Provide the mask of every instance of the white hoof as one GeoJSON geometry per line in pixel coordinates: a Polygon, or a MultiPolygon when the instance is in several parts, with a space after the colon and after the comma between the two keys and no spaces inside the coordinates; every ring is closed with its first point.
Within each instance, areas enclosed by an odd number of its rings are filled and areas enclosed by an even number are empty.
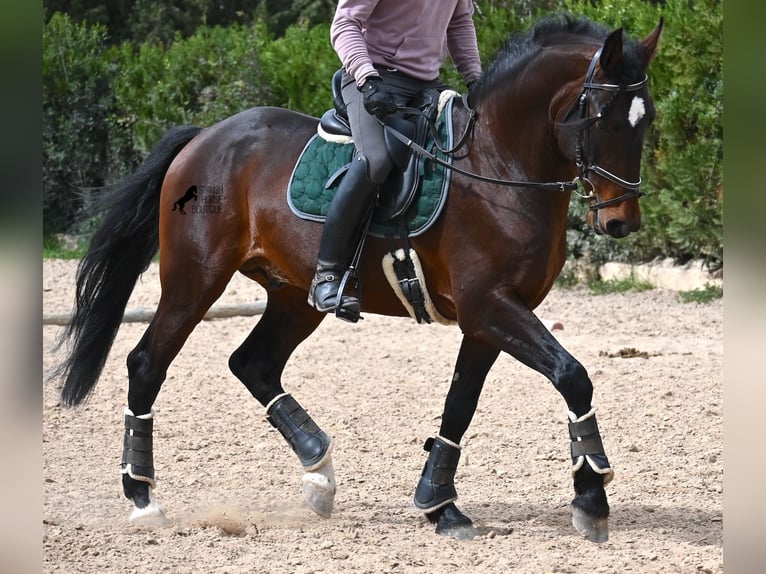
{"type": "Polygon", "coordinates": [[[608,518],[593,518],[577,507],[572,506],[572,523],[575,528],[582,537],[590,541],[600,543],[608,541],[608,518]]]}
{"type": "Polygon", "coordinates": [[[333,464],[331,460],[328,456],[327,462],[312,472],[305,473],[302,478],[302,494],[304,499],[311,509],[319,515],[326,518],[331,516],[334,505],[334,500],[336,489],[333,464]]]}
{"type": "Polygon", "coordinates": [[[153,498],[151,488],[149,494],[150,502],[146,507],[142,508],[135,507],[131,514],[129,520],[131,524],[144,527],[156,527],[166,525],[167,519],[164,511],[159,503],[153,498]]]}

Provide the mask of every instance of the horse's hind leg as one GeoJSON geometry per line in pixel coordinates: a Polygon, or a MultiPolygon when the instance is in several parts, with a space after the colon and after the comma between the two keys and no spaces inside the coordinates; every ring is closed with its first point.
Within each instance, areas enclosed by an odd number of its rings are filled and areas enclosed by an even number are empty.
{"type": "Polygon", "coordinates": [[[325,315],[315,311],[306,304],[306,292],[284,285],[269,291],[266,310],[248,337],[232,355],[229,362],[230,369],[243,383],[257,400],[265,407],[267,420],[280,432],[296,454],[305,471],[302,490],[304,498],[312,509],[322,516],[329,517],[333,509],[335,490],[335,480],[331,457],[331,438],[321,430],[294,397],[285,392],[280,379],[287,361],[297,346],[315,330],[325,315]]]}
{"type": "Polygon", "coordinates": [[[470,519],[457,509],[454,502],[457,498],[454,479],[461,452],[459,444],[471,421],[488,372],[499,354],[499,350],[464,336],[458,356],[451,385],[446,399],[439,434],[427,440],[425,446],[429,454],[416,489],[414,500],[416,507],[424,511],[429,520],[436,525],[436,533],[460,539],[470,539],[478,534],[470,519]]]}
{"type": "Polygon", "coordinates": [[[154,415],[152,407],[166,377],[167,370],[192,331],[215,300],[221,295],[234,271],[214,273],[199,266],[200,272],[191,280],[184,280],[182,275],[174,275],[171,269],[166,269],[163,275],[171,279],[163,282],[163,290],[155,315],[137,345],[128,355],[127,362],[129,379],[128,406],[125,412],[125,434],[121,468],[124,495],[136,505],[130,518],[131,522],[147,526],[162,524],[165,520],[164,512],[152,495],[155,486],[152,436],[154,415]]]}

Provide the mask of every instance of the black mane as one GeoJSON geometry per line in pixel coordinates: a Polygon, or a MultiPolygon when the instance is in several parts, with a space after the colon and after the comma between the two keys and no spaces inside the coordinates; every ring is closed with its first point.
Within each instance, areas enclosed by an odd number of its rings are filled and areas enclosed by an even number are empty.
{"type": "MultiPolygon", "coordinates": [[[[519,66],[523,65],[543,47],[556,45],[602,43],[612,31],[601,24],[592,21],[584,17],[577,17],[567,12],[540,18],[530,30],[511,34],[506,42],[496,55],[476,85],[478,91],[484,86],[493,85],[519,66]]],[[[624,64],[626,69],[641,70],[645,69],[647,62],[639,43],[631,41],[624,36],[624,64]]]]}

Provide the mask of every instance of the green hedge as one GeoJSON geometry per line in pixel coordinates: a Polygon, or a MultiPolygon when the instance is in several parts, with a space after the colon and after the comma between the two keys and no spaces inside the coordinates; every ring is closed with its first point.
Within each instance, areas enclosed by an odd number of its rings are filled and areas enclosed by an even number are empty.
{"type": "Polygon", "coordinates": [[[126,42],[108,54],[114,63],[111,79],[115,107],[110,120],[119,135],[118,149],[114,150],[115,168],[119,169],[121,164],[133,164],[147,154],[165,130],[174,125],[185,124],[209,125],[240,110],[269,101],[269,85],[260,69],[258,51],[260,43],[259,31],[235,25],[229,28],[199,28],[195,34],[183,40],[178,39],[166,48],[158,44],[141,44],[138,48],[126,42]]]}
{"type": "MultiPolygon", "coordinates": [[[[329,43],[329,24],[290,26],[282,36],[274,37],[262,22],[226,27],[200,27],[195,34],[164,45],[157,43],[126,43],[106,49],[104,28],[73,23],[65,16],[57,13],[44,25],[44,140],[45,232],[75,230],[86,196],[75,194],[75,189],[99,186],[133,170],[167,128],[182,123],[206,125],[255,105],[276,105],[319,116],[331,103],[329,79],[340,64],[329,43]]],[[[632,37],[641,38],[652,30],[663,14],[665,27],[658,55],[649,72],[658,115],[647,137],[643,168],[645,198],[641,201],[644,229],[621,242],[596,236],[584,223],[586,204],[573,197],[568,234],[573,256],[596,263],[609,259],[641,261],[661,256],[683,260],[700,257],[719,264],[723,257],[722,226],[722,2],[713,0],[668,0],[663,7],[643,0],[616,1],[565,0],[562,7],[614,27],[623,26],[632,37]]],[[[560,2],[505,2],[480,2],[475,18],[483,62],[487,63],[511,32],[527,28],[540,14],[560,2]]],[[[451,64],[443,70],[444,79],[462,90],[462,85],[451,64]]]]}
{"type": "Polygon", "coordinates": [[[73,25],[66,16],[55,14],[43,30],[43,182],[44,186],[43,205],[43,230],[45,234],[65,230],[77,220],[85,199],[78,191],[84,187],[103,185],[106,181],[108,153],[104,144],[108,141],[110,127],[108,117],[111,106],[111,94],[108,69],[109,61],[104,55],[106,31],[102,26],[73,25]]]}

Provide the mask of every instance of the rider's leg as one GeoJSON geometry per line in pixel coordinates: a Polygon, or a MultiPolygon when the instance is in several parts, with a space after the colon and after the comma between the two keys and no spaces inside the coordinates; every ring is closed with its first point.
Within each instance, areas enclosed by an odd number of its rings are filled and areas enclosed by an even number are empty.
{"type": "MultiPolygon", "coordinates": [[[[319,248],[316,273],[309,290],[308,303],[321,312],[330,312],[336,310],[340,282],[358,242],[364,218],[376,198],[379,185],[384,182],[392,167],[386,148],[382,125],[364,109],[361,95],[352,79],[344,73],[342,92],[348,112],[357,154],[334,196],[328,211],[319,248]]],[[[360,306],[358,297],[344,292],[340,304],[341,308],[353,315],[358,315],[360,306]]]]}

